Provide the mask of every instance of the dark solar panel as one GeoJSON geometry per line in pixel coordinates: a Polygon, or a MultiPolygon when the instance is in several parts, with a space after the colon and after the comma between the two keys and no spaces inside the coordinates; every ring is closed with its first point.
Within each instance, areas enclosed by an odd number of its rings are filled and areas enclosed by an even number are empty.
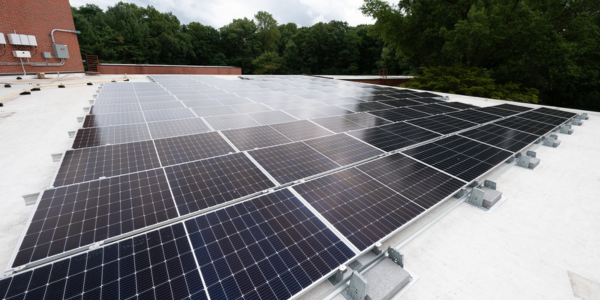
{"type": "MultiPolygon", "coordinates": [[[[389,120],[387,121],[397,122],[406,120],[406,117],[402,115],[394,113],[392,109],[387,109],[389,110],[383,110],[368,112],[371,114],[384,119],[389,120]]],[[[424,115],[427,116],[427,114],[424,115]]]]}
{"type": "Polygon", "coordinates": [[[168,220],[178,216],[165,175],[162,168],[136,173],[46,190],[44,191],[15,259],[13,267],[22,265],[71,250],[168,220]]]}
{"type": "Polygon", "coordinates": [[[388,121],[372,115],[368,113],[357,113],[355,114],[344,115],[340,117],[342,117],[348,120],[361,125],[365,127],[371,127],[388,124],[392,123],[388,121]]]}
{"type": "Polygon", "coordinates": [[[304,143],[300,142],[282,145],[250,151],[250,155],[272,176],[281,184],[284,184],[338,168],[339,165],[325,156],[304,143]]]}
{"type": "Polygon", "coordinates": [[[129,124],[131,125],[126,125],[103,127],[79,129],[74,139],[72,148],[75,149],[98,146],[110,144],[117,144],[140,141],[149,140],[150,136],[146,124],[129,124]]]}
{"type": "Polygon", "coordinates": [[[413,95],[415,95],[419,97],[441,97],[440,95],[429,92],[414,92],[413,95]]]}
{"type": "Polygon", "coordinates": [[[422,207],[428,209],[441,201],[454,194],[465,185],[465,182],[461,181],[412,159],[401,154],[394,154],[356,167],[398,193],[422,207]]]}
{"type": "Polygon", "coordinates": [[[211,107],[195,107],[191,109],[198,115],[198,116],[203,117],[213,116],[238,114],[239,113],[231,108],[232,107],[226,106],[215,106],[211,107]]]}
{"type": "Polygon", "coordinates": [[[383,152],[375,148],[357,140],[345,134],[335,134],[337,135],[323,137],[306,141],[304,142],[320,153],[328,157],[328,158],[341,165],[347,165],[377,156],[383,153],[383,152]]]}
{"type": "Polygon", "coordinates": [[[241,152],[232,154],[184,164],[172,166],[165,168],[180,215],[183,215],[218,205],[271,188],[275,185],[241,152]]]}
{"type": "Polygon", "coordinates": [[[224,130],[242,128],[257,126],[262,125],[251,118],[247,115],[243,114],[238,115],[229,115],[221,116],[205,117],[205,120],[216,130],[224,130]]]}
{"type": "Polygon", "coordinates": [[[278,131],[289,139],[293,141],[298,141],[320,137],[333,134],[331,132],[309,121],[303,120],[304,121],[299,121],[279,124],[271,125],[271,127],[278,131]]]}
{"type": "Polygon", "coordinates": [[[269,126],[260,126],[258,127],[246,128],[223,131],[223,133],[231,143],[232,143],[241,151],[251,150],[257,148],[261,148],[293,142],[287,138],[276,130],[269,126]]]}
{"type": "Polygon", "coordinates": [[[462,136],[465,136],[487,144],[493,145],[512,152],[517,152],[525,148],[540,137],[493,124],[489,124],[487,125],[461,133],[462,136]]]}
{"type": "Polygon", "coordinates": [[[356,97],[359,99],[363,101],[370,102],[377,101],[394,100],[393,96],[379,95],[372,95],[368,96],[362,96],[356,97]]]}
{"type": "Polygon", "coordinates": [[[537,109],[536,108],[535,112],[540,113],[551,115],[558,117],[566,118],[568,119],[576,116],[578,114],[570,112],[557,109],[552,109],[544,107],[541,108],[537,109]]]}
{"type": "Polygon", "coordinates": [[[438,115],[414,120],[407,121],[407,122],[420,127],[436,132],[443,134],[447,134],[455,132],[476,126],[478,124],[451,117],[444,115],[438,115]]]}
{"type": "Polygon", "coordinates": [[[282,190],[211,213],[186,222],[186,226],[209,294],[212,299],[288,299],[354,257],[355,253],[347,246],[313,214],[289,190],[282,190]]]}
{"type": "Polygon", "coordinates": [[[371,177],[355,168],[351,168],[295,186],[294,189],[343,235],[360,250],[364,250],[394,231],[424,211],[423,209],[371,177]]]}
{"type": "Polygon", "coordinates": [[[163,299],[208,299],[183,224],[179,223],[174,225],[115,243],[47,265],[0,280],[0,292],[2,299],[163,299]]]}
{"type": "Polygon", "coordinates": [[[259,123],[263,125],[268,125],[281,123],[290,122],[298,120],[294,117],[282,111],[269,111],[267,112],[261,112],[248,114],[249,118],[250,117],[259,123]]]}
{"type": "Polygon", "coordinates": [[[556,126],[535,121],[521,118],[517,117],[512,117],[506,119],[495,122],[494,124],[521,131],[532,134],[537,136],[541,136],[546,134],[555,129],[556,126]]]}
{"type": "Polygon", "coordinates": [[[448,113],[447,116],[449,116],[460,119],[479,124],[487,123],[501,118],[502,117],[491,114],[486,113],[479,111],[469,110],[457,111],[459,112],[448,113]]]}
{"type": "Polygon", "coordinates": [[[477,111],[479,111],[504,117],[513,116],[511,115],[519,114],[520,112],[502,109],[497,107],[498,106],[488,106],[490,107],[476,108],[472,110],[477,111]]]}
{"type": "Polygon", "coordinates": [[[152,141],[143,141],[109,146],[88,148],[77,150],[71,150],[66,152],[53,184],[55,187],[88,181],[98,179],[101,177],[108,177],[151,169],[161,167],[152,141]]]}
{"type": "Polygon", "coordinates": [[[374,127],[376,128],[371,128],[354,131],[348,133],[348,134],[357,138],[386,152],[391,151],[397,150],[403,148],[416,144],[416,142],[412,140],[399,136],[389,131],[384,130],[379,127],[374,127]]]}
{"type": "Polygon", "coordinates": [[[516,111],[517,112],[522,112],[532,110],[533,108],[511,104],[503,104],[495,106],[494,107],[506,110],[516,111]]]}
{"type": "Polygon", "coordinates": [[[318,124],[328,129],[329,130],[337,133],[366,128],[366,126],[361,125],[344,118],[341,116],[337,116],[335,117],[321,118],[312,120],[313,122],[318,124]]]}
{"type": "Polygon", "coordinates": [[[447,138],[434,142],[403,151],[406,154],[412,157],[437,168],[466,181],[471,181],[479,177],[510,157],[513,153],[458,136],[452,136],[447,138]]]}
{"type": "Polygon", "coordinates": [[[148,122],[166,121],[173,120],[191,118],[197,117],[192,113],[190,109],[186,108],[180,108],[178,109],[160,110],[148,111],[144,111],[144,115],[147,123],[148,122]]]}
{"type": "Polygon", "coordinates": [[[216,132],[208,132],[199,134],[182,136],[155,140],[156,149],[161,161],[164,166],[193,161],[227,154],[236,151],[216,132]]]}
{"type": "Polygon", "coordinates": [[[451,112],[455,112],[458,110],[457,109],[442,105],[438,104],[429,104],[427,105],[411,106],[409,109],[415,110],[421,112],[431,114],[442,114],[451,112]]]}
{"type": "Polygon", "coordinates": [[[439,105],[447,106],[458,109],[466,109],[477,108],[477,106],[460,102],[440,102],[439,105]]]}
{"type": "Polygon", "coordinates": [[[535,111],[529,111],[531,112],[526,112],[517,116],[520,118],[528,119],[548,124],[556,126],[560,125],[566,122],[567,120],[566,118],[558,117],[550,115],[539,113],[535,111]]]}
{"type": "Polygon", "coordinates": [[[147,123],[148,127],[152,136],[152,138],[157,139],[177,136],[201,133],[211,131],[210,129],[202,119],[196,118],[192,118],[188,119],[174,120],[168,121],[147,123]]]}
{"type": "Polygon", "coordinates": [[[95,127],[103,127],[129,124],[144,123],[144,117],[142,112],[129,112],[127,113],[115,113],[99,115],[87,115],[84,120],[82,127],[86,128],[95,127]]]}
{"type": "Polygon", "coordinates": [[[379,127],[381,129],[388,131],[397,135],[404,138],[414,141],[415,144],[430,140],[442,136],[438,134],[418,127],[404,122],[400,122],[379,127]]]}

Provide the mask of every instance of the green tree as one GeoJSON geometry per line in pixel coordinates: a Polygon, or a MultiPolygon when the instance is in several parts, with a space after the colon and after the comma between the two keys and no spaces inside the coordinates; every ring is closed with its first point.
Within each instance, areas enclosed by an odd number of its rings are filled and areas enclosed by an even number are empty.
{"type": "Polygon", "coordinates": [[[278,24],[271,14],[264,11],[260,11],[254,16],[257,23],[257,27],[258,39],[262,44],[262,48],[263,52],[270,51],[277,41],[281,36],[278,28],[278,24]]]}
{"type": "Polygon", "coordinates": [[[245,18],[243,19],[236,19],[231,23],[225,26],[220,29],[223,45],[222,49],[227,58],[228,65],[241,67],[244,74],[251,74],[253,71],[252,61],[261,54],[261,44],[258,38],[257,31],[257,27],[254,21],[245,18]]]}
{"type": "Polygon", "coordinates": [[[265,74],[279,74],[283,66],[283,59],[278,56],[277,52],[265,52],[252,62],[254,66],[255,70],[254,69],[254,74],[264,75],[265,74]]]}

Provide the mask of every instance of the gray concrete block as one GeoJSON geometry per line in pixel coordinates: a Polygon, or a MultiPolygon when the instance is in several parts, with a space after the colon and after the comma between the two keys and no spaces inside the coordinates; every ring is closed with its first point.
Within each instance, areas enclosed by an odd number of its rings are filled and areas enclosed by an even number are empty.
{"type": "Polygon", "coordinates": [[[496,190],[485,187],[481,188],[485,192],[482,204],[483,207],[488,208],[492,207],[495,204],[501,199],[502,195],[502,193],[496,190]]]}
{"type": "Polygon", "coordinates": [[[533,169],[539,165],[540,161],[540,159],[533,157],[531,158],[530,159],[529,164],[529,168],[532,169],[533,169]]]}
{"type": "Polygon", "coordinates": [[[368,297],[374,300],[384,300],[391,299],[396,294],[410,281],[410,277],[409,273],[390,259],[385,259],[368,271],[363,276],[367,281],[369,285],[368,297]]]}

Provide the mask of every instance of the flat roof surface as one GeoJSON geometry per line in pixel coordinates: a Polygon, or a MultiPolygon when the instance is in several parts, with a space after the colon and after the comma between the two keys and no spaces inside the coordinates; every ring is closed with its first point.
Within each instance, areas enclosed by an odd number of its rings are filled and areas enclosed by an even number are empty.
{"type": "MultiPolygon", "coordinates": [[[[535,150],[542,163],[533,171],[514,166],[506,170],[499,168],[494,172],[500,174],[494,180],[507,199],[488,213],[464,202],[400,249],[405,256],[405,266],[416,281],[402,295],[401,299],[498,299],[517,298],[598,299],[600,295],[600,226],[598,195],[600,191],[600,162],[595,155],[600,149],[600,145],[594,142],[600,134],[600,113],[588,112],[590,120],[584,121],[582,127],[574,126],[574,135],[558,134],[562,144],[557,148],[539,147],[535,150]]],[[[80,127],[77,118],[86,115],[82,108],[87,106],[98,88],[97,84],[93,86],[81,85],[69,85],[64,89],[49,87],[29,95],[3,100],[4,106],[0,108],[0,214],[0,266],[5,268],[27,223],[34,206],[25,206],[22,195],[39,192],[50,186],[59,163],[53,163],[50,154],[63,152],[71,147],[72,142],[67,133],[80,127]]],[[[451,198],[437,209],[386,241],[384,247],[398,244],[458,201],[451,198]]],[[[498,105],[505,101],[450,95],[450,100],[481,106],[498,105]]],[[[327,281],[302,296],[303,300],[321,296],[331,286],[327,281]]],[[[116,74],[84,77],[96,81],[121,77],[116,74]]],[[[13,88],[0,90],[0,98],[19,90],[16,84],[13,88]]],[[[133,81],[149,81],[146,76],[128,76],[133,81]]],[[[0,77],[0,81],[18,82],[13,77],[0,77]]],[[[63,82],[81,82],[77,77],[70,77],[63,82]]],[[[235,80],[236,76],[218,76],[235,80]]],[[[23,82],[39,82],[27,79],[23,82]]]]}

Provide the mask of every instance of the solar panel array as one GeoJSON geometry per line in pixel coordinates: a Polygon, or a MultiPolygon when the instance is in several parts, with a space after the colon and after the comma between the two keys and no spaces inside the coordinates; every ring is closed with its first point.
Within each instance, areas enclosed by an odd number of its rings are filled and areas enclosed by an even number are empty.
{"type": "Polygon", "coordinates": [[[211,76],[151,76],[155,82],[105,84],[76,135],[72,149],[65,153],[52,187],[43,192],[11,265],[25,270],[0,281],[0,298],[56,298],[223,299],[243,298],[286,299],[319,282],[377,242],[384,239],[574,116],[567,112],[544,108],[535,110],[511,104],[482,108],[456,102],[445,102],[432,93],[297,76],[258,76],[248,80],[228,80],[211,76]]]}

